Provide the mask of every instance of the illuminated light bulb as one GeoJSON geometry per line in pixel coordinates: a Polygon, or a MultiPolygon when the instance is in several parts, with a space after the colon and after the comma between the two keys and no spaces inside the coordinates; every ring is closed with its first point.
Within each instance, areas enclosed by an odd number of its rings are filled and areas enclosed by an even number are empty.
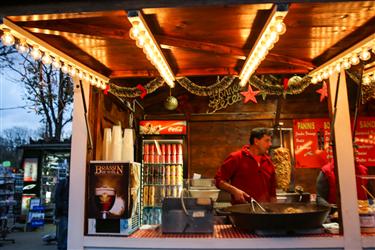
{"type": "Polygon", "coordinates": [[[278,36],[277,32],[271,32],[271,34],[269,36],[270,42],[271,40],[273,44],[277,42],[278,40],[278,36]]]}
{"type": "Polygon", "coordinates": [[[41,59],[42,55],[42,53],[39,49],[38,46],[33,46],[33,48],[31,52],[31,57],[32,55],[33,59],[37,61],[37,60],[41,59]]]}
{"type": "Polygon", "coordinates": [[[362,83],[364,85],[369,85],[371,81],[370,77],[366,76],[364,78],[363,76],[362,83]]]}
{"type": "Polygon", "coordinates": [[[338,74],[341,70],[341,65],[342,64],[338,63],[334,66],[334,69],[338,74]]]}
{"type": "Polygon", "coordinates": [[[82,71],[79,71],[78,75],[79,79],[83,79],[84,75],[82,71]]]}
{"type": "Polygon", "coordinates": [[[328,79],[329,77],[329,73],[327,71],[323,72],[322,76],[323,74],[323,79],[328,79]]]}
{"type": "Polygon", "coordinates": [[[18,52],[22,54],[28,52],[29,48],[25,39],[21,39],[19,43],[19,44],[16,45],[16,50],[17,48],[18,52]]]}
{"type": "Polygon", "coordinates": [[[133,20],[131,23],[133,26],[138,27],[140,23],[141,22],[137,20],[133,20]]]}
{"type": "Polygon", "coordinates": [[[50,65],[52,63],[52,59],[50,55],[47,53],[46,52],[42,58],[42,63],[46,65],[50,65]]]}
{"type": "Polygon", "coordinates": [[[330,77],[334,72],[333,67],[331,67],[328,69],[328,73],[330,77]]]}
{"type": "Polygon", "coordinates": [[[65,64],[61,67],[61,71],[65,74],[67,74],[69,71],[69,69],[67,65],[65,64]]]}
{"type": "Polygon", "coordinates": [[[350,58],[350,62],[352,65],[356,65],[359,64],[360,60],[356,54],[353,54],[350,58]]]}
{"type": "Polygon", "coordinates": [[[313,78],[312,76],[311,83],[316,84],[318,81],[316,77],[314,76],[313,78]]]}
{"type": "Polygon", "coordinates": [[[90,79],[89,75],[86,73],[84,73],[84,79],[85,81],[89,81],[90,79]]]}
{"type": "Polygon", "coordinates": [[[366,61],[370,59],[371,58],[371,54],[367,49],[363,49],[360,53],[359,56],[361,60],[366,61]]]}
{"type": "Polygon", "coordinates": [[[129,35],[131,39],[136,40],[138,37],[140,31],[139,28],[135,27],[132,27],[129,31],[129,35]]]}
{"type": "Polygon", "coordinates": [[[144,48],[143,47],[145,43],[144,44],[145,39],[141,38],[136,41],[136,46],[140,48],[144,48]]]}
{"type": "Polygon", "coordinates": [[[318,74],[317,77],[318,82],[321,82],[323,79],[321,74],[318,74]]]}
{"type": "Polygon", "coordinates": [[[76,75],[76,69],[74,67],[70,67],[69,72],[70,76],[73,77],[76,75]]]}
{"type": "Polygon", "coordinates": [[[91,85],[94,85],[95,83],[95,81],[93,77],[91,76],[90,75],[90,80],[89,80],[91,85]]]}
{"type": "Polygon", "coordinates": [[[11,33],[9,29],[3,29],[3,35],[1,36],[1,40],[3,44],[4,45],[6,46],[10,46],[14,45],[15,41],[15,39],[13,35],[11,33]]]}
{"type": "Polygon", "coordinates": [[[106,89],[106,85],[102,80],[101,82],[101,87],[104,91],[106,89]]]}
{"type": "Polygon", "coordinates": [[[52,64],[52,66],[56,69],[60,69],[61,67],[61,63],[59,59],[60,58],[55,58],[52,64]]]}
{"type": "Polygon", "coordinates": [[[342,67],[347,70],[348,69],[352,66],[351,65],[349,61],[348,60],[344,60],[343,64],[342,62],[342,67]]]}
{"type": "Polygon", "coordinates": [[[285,33],[286,32],[286,28],[285,24],[281,21],[278,21],[275,25],[275,29],[278,34],[281,35],[285,33]]]}

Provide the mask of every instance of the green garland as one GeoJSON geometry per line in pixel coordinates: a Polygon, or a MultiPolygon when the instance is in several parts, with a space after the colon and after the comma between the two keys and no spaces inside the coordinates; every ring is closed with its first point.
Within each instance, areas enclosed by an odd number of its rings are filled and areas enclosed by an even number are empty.
{"type": "MultiPolygon", "coordinates": [[[[142,93],[142,91],[136,87],[121,87],[115,84],[111,83],[110,84],[110,88],[109,92],[117,96],[117,97],[126,98],[134,98],[139,97],[142,93]]],[[[144,86],[143,86],[146,90],[148,95],[149,94],[155,91],[159,88],[164,84],[164,80],[160,77],[158,77],[153,80],[149,82],[144,86]]]]}
{"type": "MultiPolygon", "coordinates": [[[[307,76],[303,77],[300,81],[296,82],[294,81],[289,84],[286,90],[284,90],[283,86],[272,82],[280,82],[281,79],[271,75],[260,78],[254,75],[249,79],[249,84],[250,84],[260,90],[262,94],[269,95],[283,95],[290,94],[294,95],[303,92],[305,88],[311,84],[311,77],[307,76]]],[[[222,79],[209,86],[200,86],[185,77],[176,80],[178,83],[192,94],[200,96],[212,96],[228,88],[237,78],[236,76],[224,76],[222,79]]],[[[120,98],[134,98],[139,97],[142,93],[142,91],[136,87],[121,87],[110,82],[110,92],[120,98]]],[[[157,77],[143,86],[147,92],[149,94],[155,91],[163,85],[164,81],[161,77],[157,77]]]]}
{"type": "Polygon", "coordinates": [[[209,86],[200,86],[189,80],[188,78],[184,77],[180,79],[177,79],[178,83],[187,90],[191,93],[198,96],[209,96],[224,90],[230,86],[236,77],[234,76],[224,76],[221,80],[209,86]]]}
{"type": "MultiPolygon", "coordinates": [[[[305,89],[307,87],[311,84],[311,77],[307,76],[303,77],[299,82],[290,83],[287,88],[288,89],[284,90],[284,87],[280,85],[276,85],[267,80],[263,80],[258,77],[254,75],[249,79],[249,84],[250,84],[258,89],[263,93],[269,95],[280,95],[291,94],[293,95],[302,93],[305,89]]],[[[277,79],[278,78],[272,77],[273,79],[277,79]]]]}

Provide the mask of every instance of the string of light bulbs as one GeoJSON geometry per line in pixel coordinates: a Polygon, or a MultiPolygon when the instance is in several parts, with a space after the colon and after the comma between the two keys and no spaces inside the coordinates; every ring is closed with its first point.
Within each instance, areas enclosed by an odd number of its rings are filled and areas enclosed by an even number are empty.
{"type": "Polygon", "coordinates": [[[128,11],[128,18],[133,27],[129,30],[129,35],[131,39],[136,40],[137,47],[142,48],[147,58],[154,66],[158,71],[167,84],[172,88],[175,86],[175,77],[161,50],[159,46],[147,25],[140,11],[128,11]]]}
{"type": "MultiPolygon", "coordinates": [[[[362,61],[368,61],[371,57],[371,51],[375,54],[375,34],[372,35],[363,40],[359,43],[352,47],[320,66],[309,73],[312,78],[311,81],[314,84],[321,82],[327,79],[334,73],[339,73],[343,69],[347,70],[351,68],[352,66],[357,65],[362,61]]],[[[364,74],[361,82],[365,85],[375,80],[374,74],[364,74]]]]}
{"type": "Polygon", "coordinates": [[[265,58],[270,50],[273,48],[275,43],[279,40],[279,36],[286,32],[286,27],[283,21],[284,18],[288,12],[287,9],[287,5],[276,5],[272,10],[272,12],[258,38],[250,52],[241,71],[239,75],[240,81],[240,86],[245,86],[253,73],[254,73],[260,64],[265,58]]]}
{"type": "Polygon", "coordinates": [[[30,53],[31,57],[36,61],[40,60],[45,65],[51,65],[56,69],[60,69],[64,74],[68,74],[72,77],[78,76],[79,79],[87,81],[93,86],[103,90],[107,88],[109,78],[93,70],[54,48],[12,22],[4,17],[3,22],[0,26],[3,32],[1,39],[4,46],[15,46],[18,52],[22,54],[30,53]]]}

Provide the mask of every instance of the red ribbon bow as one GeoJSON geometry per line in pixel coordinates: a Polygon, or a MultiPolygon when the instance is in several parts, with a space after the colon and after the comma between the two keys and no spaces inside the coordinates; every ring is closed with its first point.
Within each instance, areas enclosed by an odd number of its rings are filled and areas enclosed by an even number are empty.
{"type": "Polygon", "coordinates": [[[142,100],[147,94],[147,90],[140,84],[139,84],[135,87],[141,91],[141,95],[140,96],[142,100]]]}
{"type": "Polygon", "coordinates": [[[108,91],[110,90],[110,86],[111,85],[107,84],[105,90],[103,91],[105,95],[108,95],[108,91]]]}

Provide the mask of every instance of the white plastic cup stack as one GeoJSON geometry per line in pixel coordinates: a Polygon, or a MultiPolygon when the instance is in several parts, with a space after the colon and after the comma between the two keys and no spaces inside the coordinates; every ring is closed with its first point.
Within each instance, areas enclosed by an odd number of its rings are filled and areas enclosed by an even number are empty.
{"type": "Polygon", "coordinates": [[[123,143],[122,150],[122,161],[127,162],[133,162],[134,160],[134,133],[133,129],[126,128],[124,131],[123,143]]]}
{"type": "Polygon", "coordinates": [[[112,141],[111,145],[112,157],[108,160],[117,161],[121,161],[122,147],[122,131],[121,126],[117,125],[114,125],[112,129],[112,141]]]}
{"type": "Polygon", "coordinates": [[[110,160],[111,156],[111,151],[112,133],[111,128],[104,128],[103,142],[102,155],[103,160],[110,160]]]}

